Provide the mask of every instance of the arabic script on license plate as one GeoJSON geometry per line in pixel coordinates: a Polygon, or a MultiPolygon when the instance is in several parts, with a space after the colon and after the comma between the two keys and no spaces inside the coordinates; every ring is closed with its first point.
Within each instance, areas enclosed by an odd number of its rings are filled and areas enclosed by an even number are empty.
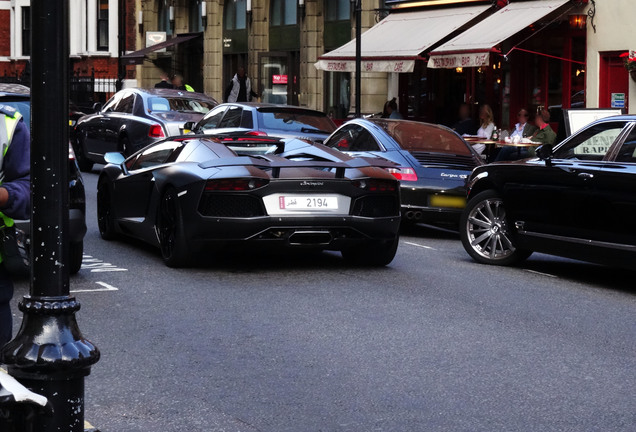
{"type": "Polygon", "coordinates": [[[304,210],[327,211],[338,210],[338,201],[337,197],[331,196],[279,196],[279,208],[283,210],[304,210]]]}

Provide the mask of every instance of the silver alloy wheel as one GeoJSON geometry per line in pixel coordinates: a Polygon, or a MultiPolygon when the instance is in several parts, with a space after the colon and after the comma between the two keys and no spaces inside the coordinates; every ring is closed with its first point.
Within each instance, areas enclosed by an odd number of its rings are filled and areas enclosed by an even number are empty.
{"type": "Polygon", "coordinates": [[[502,200],[499,198],[487,198],[475,205],[468,215],[466,228],[470,245],[477,254],[488,260],[496,261],[505,259],[513,254],[516,249],[510,239],[506,219],[506,215],[502,200]]]}

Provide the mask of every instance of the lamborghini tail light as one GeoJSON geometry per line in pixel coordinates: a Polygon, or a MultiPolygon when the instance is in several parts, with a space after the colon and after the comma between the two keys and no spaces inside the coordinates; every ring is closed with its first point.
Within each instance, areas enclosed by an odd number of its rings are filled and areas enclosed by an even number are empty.
{"type": "Polygon", "coordinates": [[[152,125],[151,125],[148,132],[148,136],[154,138],[161,138],[165,137],[162,127],[158,124],[154,124],[152,125]]]}
{"type": "Polygon", "coordinates": [[[414,170],[414,169],[406,167],[401,167],[399,168],[387,168],[387,171],[393,175],[397,179],[401,181],[417,181],[417,175],[414,170]]]}
{"type": "Polygon", "coordinates": [[[246,191],[255,190],[265,186],[269,183],[270,180],[258,178],[246,179],[222,179],[208,180],[205,187],[205,192],[228,191],[246,191]]]}

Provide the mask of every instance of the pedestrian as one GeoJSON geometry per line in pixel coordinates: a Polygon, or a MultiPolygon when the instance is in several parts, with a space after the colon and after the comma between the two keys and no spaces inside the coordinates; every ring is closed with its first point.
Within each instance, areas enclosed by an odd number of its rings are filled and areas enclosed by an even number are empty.
{"type": "Polygon", "coordinates": [[[389,119],[404,119],[398,110],[396,99],[395,97],[388,101],[387,101],[385,105],[385,109],[389,119]]]}
{"type": "Polygon", "coordinates": [[[156,88],[160,88],[175,89],[174,85],[170,82],[168,74],[162,71],[160,75],[161,81],[157,82],[154,87],[156,88]]]}
{"type": "Polygon", "coordinates": [[[534,142],[545,144],[553,145],[556,139],[556,134],[553,130],[549,124],[550,118],[549,110],[548,112],[544,107],[539,107],[539,109],[535,119],[535,124],[538,129],[531,137],[530,139],[534,142]]]}
{"type": "MultiPolygon", "coordinates": [[[[3,118],[0,122],[0,218],[3,225],[8,227],[13,226],[13,219],[28,219],[30,204],[30,132],[22,117],[14,108],[4,105],[0,105],[0,113],[3,118]]],[[[13,283],[9,274],[5,267],[0,264],[0,348],[10,341],[12,336],[12,315],[10,305],[13,294],[13,283]]]]}
{"type": "Polygon", "coordinates": [[[183,84],[183,76],[179,74],[174,74],[171,80],[174,89],[187,91],[194,92],[194,88],[187,84],[183,84]]]}
{"type": "Polygon", "coordinates": [[[238,68],[236,73],[228,85],[224,94],[224,98],[226,102],[248,102],[259,96],[252,91],[250,79],[245,75],[245,70],[242,66],[238,68]]]}
{"type": "Polygon", "coordinates": [[[475,122],[470,114],[470,107],[468,103],[463,103],[459,105],[458,115],[459,119],[457,123],[453,126],[453,130],[454,130],[460,135],[475,135],[477,132],[477,127],[475,122]]]}

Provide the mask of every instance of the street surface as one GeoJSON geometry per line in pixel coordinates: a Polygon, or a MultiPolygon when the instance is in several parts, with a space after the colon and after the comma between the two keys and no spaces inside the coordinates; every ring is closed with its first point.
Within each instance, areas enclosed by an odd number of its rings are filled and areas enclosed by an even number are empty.
{"type": "MultiPolygon", "coordinates": [[[[516,268],[498,268],[475,264],[464,251],[456,234],[419,226],[404,232],[395,261],[387,268],[365,269],[348,266],[336,253],[271,255],[246,253],[229,257],[209,258],[193,269],[170,269],[164,266],[157,250],[132,241],[101,241],[94,214],[97,171],[86,175],[88,222],[83,270],[71,280],[71,291],[83,305],[76,317],[83,335],[99,347],[103,356],[86,379],[86,419],[103,432],[166,431],[485,431],[636,431],[636,274],[538,254],[516,268]]],[[[14,298],[15,334],[22,318],[16,302],[29,292],[27,280],[18,282],[14,298]]]]}

